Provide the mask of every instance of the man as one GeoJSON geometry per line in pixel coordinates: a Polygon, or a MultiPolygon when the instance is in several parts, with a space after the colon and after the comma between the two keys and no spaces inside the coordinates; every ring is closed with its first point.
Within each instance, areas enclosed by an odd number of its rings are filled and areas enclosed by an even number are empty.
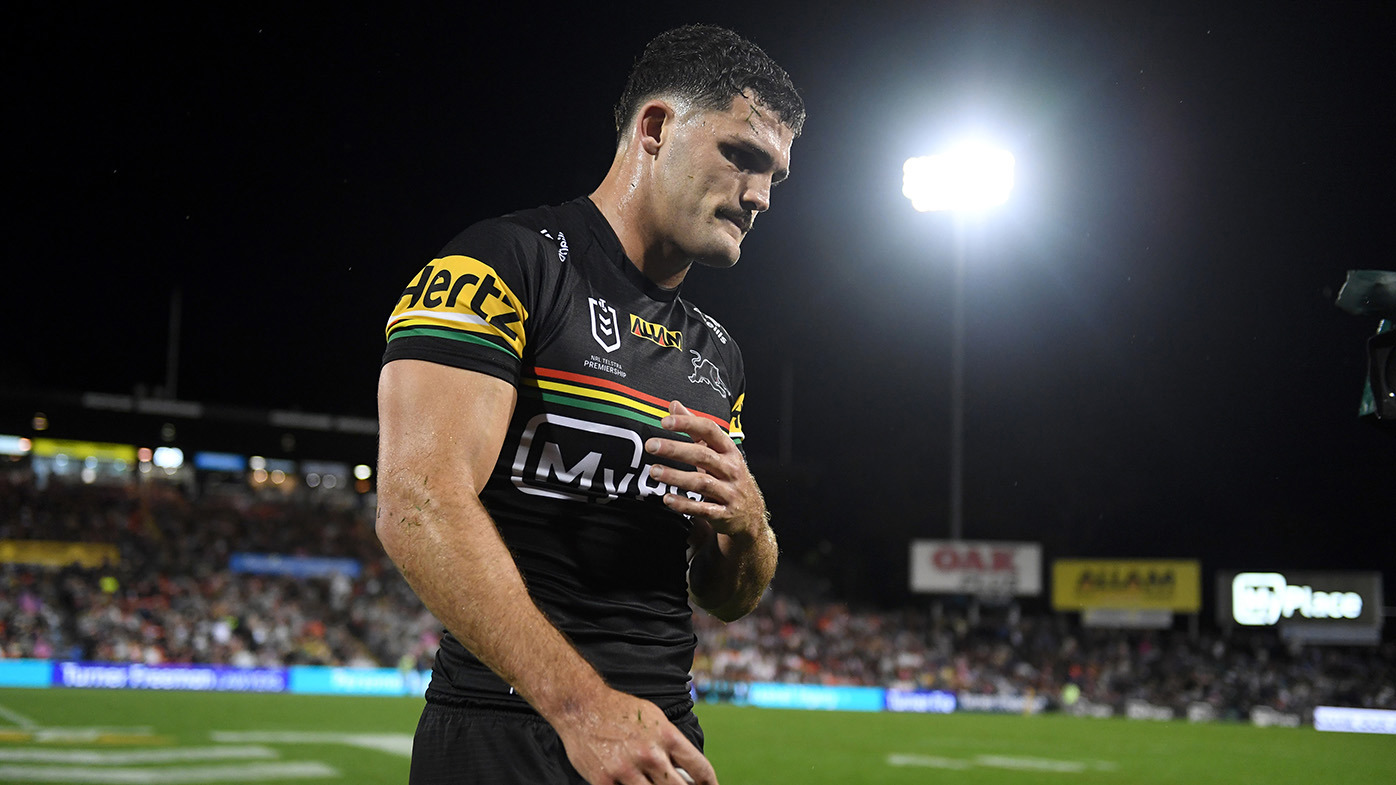
{"type": "Polygon", "coordinates": [[[756,214],[768,208],[772,186],[788,174],[790,146],[803,124],[804,107],[788,76],[757,47],[721,27],[691,26],[661,34],[644,49],[617,108],[618,145],[611,169],[591,196],[476,224],[460,235],[407,286],[390,318],[380,386],[379,538],[418,596],[446,627],[414,743],[412,783],[680,783],[716,783],[686,689],[695,645],[688,599],[729,622],[752,611],[775,570],[776,545],[762,498],[739,450],[745,375],[737,346],[720,324],[677,296],[691,264],[731,267],[756,214]]]}

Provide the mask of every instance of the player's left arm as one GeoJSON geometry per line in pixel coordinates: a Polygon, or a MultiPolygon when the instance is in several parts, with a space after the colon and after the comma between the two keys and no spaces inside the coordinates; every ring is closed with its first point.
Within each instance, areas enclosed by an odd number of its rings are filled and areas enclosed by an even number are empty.
{"type": "Polygon", "coordinates": [[[695,603],[723,621],[733,621],[753,611],[776,570],[778,550],[762,494],[748,468],[744,456],[728,434],[712,420],[694,415],[679,402],[674,400],[661,424],[665,429],[686,434],[694,441],[653,438],[646,443],[647,452],[696,467],[693,472],[655,464],[651,470],[651,477],[675,487],[702,495],[700,502],[679,493],[667,493],[663,501],[670,509],[692,516],[693,529],[689,542],[696,550],[689,569],[689,587],[695,603]]]}

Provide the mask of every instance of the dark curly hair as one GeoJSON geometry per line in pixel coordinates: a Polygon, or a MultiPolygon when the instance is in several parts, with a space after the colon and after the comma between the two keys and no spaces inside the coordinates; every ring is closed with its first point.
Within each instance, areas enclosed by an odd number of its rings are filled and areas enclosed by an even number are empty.
{"type": "Polygon", "coordinates": [[[734,32],[718,26],[694,24],[673,29],[659,35],[648,43],[633,68],[615,110],[618,144],[624,141],[624,132],[644,102],[660,95],[672,95],[689,100],[702,107],[719,111],[728,110],[734,97],[751,90],[762,107],[774,111],[796,137],[800,135],[805,117],[804,105],[788,74],[757,46],[734,32]]]}

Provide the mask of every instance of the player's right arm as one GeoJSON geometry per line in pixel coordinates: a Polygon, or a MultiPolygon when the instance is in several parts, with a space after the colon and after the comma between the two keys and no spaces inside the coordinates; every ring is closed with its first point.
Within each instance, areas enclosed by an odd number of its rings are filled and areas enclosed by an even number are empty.
{"type": "Polygon", "coordinates": [[[376,532],[385,549],[424,604],[472,652],[541,710],[562,711],[569,702],[599,691],[602,679],[535,607],[508,550],[478,496],[500,450],[516,397],[513,385],[481,373],[418,360],[397,360],[382,367],[379,388],[380,441],[376,532]]]}
{"type": "Polygon", "coordinates": [[[611,689],[532,602],[515,563],[479,497],[502,446],[517,395],[514,385],[494,375],[420,359],[398,358],[384,364],[379,381],[379,456],[377,533],[385,549],[428,609],[476,656],[505,680],[559,732],[573,765],[592,784],[680,782],[675,766],[683,766],[699,783],[717,783],[709,763],[652,703],[611,689]]]}

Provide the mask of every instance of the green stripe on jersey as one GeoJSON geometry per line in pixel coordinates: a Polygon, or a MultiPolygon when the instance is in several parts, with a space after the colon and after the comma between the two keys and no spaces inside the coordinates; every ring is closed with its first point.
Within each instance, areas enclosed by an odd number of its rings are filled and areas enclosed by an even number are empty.
{"type": "Polygon", "coordinates": [[[658,427],[661,419],[643,415],[630,409],[551,392],[543,392],[535,388],[523,387],[520,392],[527,395],[535,395],[546,402],[562,404],[574,408],[603,413],[611,414],[643,424],[658,427]]]}
{"type": "Polygon", "coordinates": [[[427,337],[444,338],[488,347],[506,354],[515,359],[520,359],[509,349],[501,346],[485,338],[469,333],[436,327],[414,327],[396,330],[388,338],[388,342],[403,337],[427,337]]]}

